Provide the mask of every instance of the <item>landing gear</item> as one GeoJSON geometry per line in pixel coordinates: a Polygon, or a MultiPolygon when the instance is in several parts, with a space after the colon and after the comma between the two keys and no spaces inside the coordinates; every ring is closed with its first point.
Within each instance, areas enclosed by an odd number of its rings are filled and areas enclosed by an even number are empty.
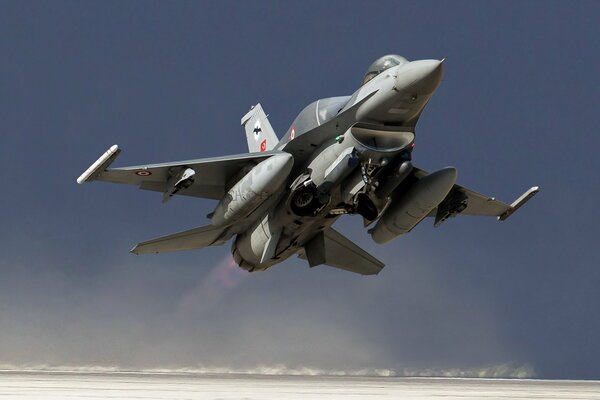
{"type": "Polygon", "coordinates": [[[313,215],[314,213],[321,205],[318,199],[317,192],[315,187],[308,186],[300,189],[293,194],[290,205],[293,212],[299,216],[306,216],[313,215]]]}
{"type": "Polygon", "coordinates": [[[313,201],[315,197],[313,191],[309,190],[306,190],[299,192],[294,196],[293,200],[293,204],[296,208],[301,209],[305,209],[313,201]]]}
{"type": "Polygon", "coordinates": [[[366,220],[371,221],[375,220],[378,215],[378,211],[375,205],[368,195],[364,193],[360,193],[356,196],[355,203],[355,210],[359,215],[363,216],[366,220]]]}

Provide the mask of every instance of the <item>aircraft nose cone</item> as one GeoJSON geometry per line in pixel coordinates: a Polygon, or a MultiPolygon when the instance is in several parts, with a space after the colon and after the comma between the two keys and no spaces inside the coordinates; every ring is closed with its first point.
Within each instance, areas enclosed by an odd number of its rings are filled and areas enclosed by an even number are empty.
{"type": "Polygon", "coordinates": [[[415,94],[426,95],[432,94],[439,85],[441,81],[443,73],[442,64],[444,60],[419,60],[408,63],[405,67],[400,69],[396,81],[396,89],[403,91],[408,91],[415,94]]]}

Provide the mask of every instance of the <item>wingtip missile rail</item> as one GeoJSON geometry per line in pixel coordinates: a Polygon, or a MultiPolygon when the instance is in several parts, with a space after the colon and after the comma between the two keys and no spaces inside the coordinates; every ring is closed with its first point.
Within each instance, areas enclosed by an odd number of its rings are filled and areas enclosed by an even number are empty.
{"type": "Polygon", "coordinates": [[[89,181],[94,180],[95,177],[103,171],[114,161],[121,151],[116,144],[112,146],[103,154],[84,172],[77,178],[77,183],[82,184],[89,181]]]}
{"type": "Polygon", "coordinates": [[[521,207],[539,192],[540,188],[537,186],[532,187],[510,205],[510,208],[503,213],[497,217],[498,221],[504,221],[509,217],[517,210],[521,207]]]}

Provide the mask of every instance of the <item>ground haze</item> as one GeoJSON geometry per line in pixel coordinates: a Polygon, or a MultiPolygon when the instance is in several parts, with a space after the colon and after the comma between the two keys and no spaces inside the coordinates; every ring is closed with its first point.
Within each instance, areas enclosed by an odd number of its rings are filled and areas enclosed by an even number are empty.
{"type": "Polygon", "coordinates": [[[123,373],[50,373],[28,372],[2,372],[0,376],[0,397],[24,399],[62,399],[69,397],[93,399],[116,398],[161,399],[316,399],[345,399],[359,397],[362,399],[391,398],[432,399],[471,399],[476,398],[499,399],[600,399],[600,381],[564,381],[420,378],[304,376],[284,376],[217,374],[145,374],[123,373]]]}

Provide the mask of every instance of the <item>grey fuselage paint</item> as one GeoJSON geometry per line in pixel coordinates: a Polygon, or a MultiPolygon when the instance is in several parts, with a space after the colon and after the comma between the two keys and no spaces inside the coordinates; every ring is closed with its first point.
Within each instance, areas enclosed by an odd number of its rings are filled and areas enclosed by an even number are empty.
{"type": "MultiPolygon", "coordinates": [[[[395,172],[393,167],[398,164],[398,157],[406,157],[406,151],[410,151],[416,123],[428,101],[441,81],[441,60],[420,60],[395,66],[383,71],[364,84],[351,96],[333,97],[318,100],[308,105],[300,112],[276,147],[280,151],[289,152],[294,158],[294,166],[286,181],[275,189],[270,187],[269,194],[262,203],[235,225],[237,235],[232,246],[232,253],[239,266],[250,271],[262,271],[296,254],[301,254],[306,243],[319,233],[334,223],[340,215],[356,211],[358,196],[362,194],[371,198],[379,213],[385,211],[386,199],[378,199],[374,193],[375,181],[395,172]],[[308,140],[303,148],[294,147],[292,143],[304,135],[311,135],[322,126],[343,117],[350,120],[350,129],[341,133],[333,129],[316,136],[317,144],[308,140]],[[335,172],[344,178],[331,184],[324,195],[315,189],[326,180],[328,169],[339,159],[346,163],[344,155],[352,153],[357,159],[347,164],[348,171],[335,172]],[[271,238],[277,238],[277,243],[272,258],[264,260],[263,256],[271,238]],[[374,139],[365,138],[364,132],[384,132],[375,138],[383,138],[383,145],[376,144],[374,139]],[[301,206],[311,205],[310,201],[316,203],[303,215],[301,206]],[[368,169],[374,169],[378,175],[370,177],[368,169]],[[405,139],[398,142],[397,138],[402,133],[405,139]],[[307,191],[306,195],[300,196],[299,191],[307,191]],[[314,194],[308,193],[312,186],[315,190],[314,194]],[[359,127],[363,133],[358,135],[359,127]]],[[[402,195],[396,193],[394,199],[402,195]]]]}

